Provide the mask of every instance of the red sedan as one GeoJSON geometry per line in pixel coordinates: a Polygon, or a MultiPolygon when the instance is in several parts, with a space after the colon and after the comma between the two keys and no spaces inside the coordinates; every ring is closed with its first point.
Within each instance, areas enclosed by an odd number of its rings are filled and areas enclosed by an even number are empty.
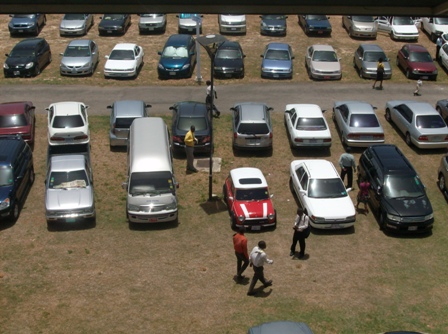
{"type": "Polygon", "coordinates": [[[407,78],[414,78],[426,80],[428,79],[436,81],[437,77],[438,71],[433,61],[432,57],[428,51],[424,46],[417,44],[406,44],[398,51],[396,62],[397,66],[402,68],[405,73],[407,78]]]}
{"type": "Polygon", "coordinates": [[[31,146],[34,144],[35,122],[35,107],[32,102],[26,101],[19,102],[9,102],[0,104],[0,135],[21,135],[24,140],[31,146]]]}

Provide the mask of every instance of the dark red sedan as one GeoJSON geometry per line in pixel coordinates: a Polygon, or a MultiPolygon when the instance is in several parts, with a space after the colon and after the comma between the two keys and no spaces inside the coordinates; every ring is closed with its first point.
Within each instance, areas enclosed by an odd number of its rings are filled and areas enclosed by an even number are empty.
{"type": "Polygon", "coordinates": [[[14,102],[0,103],[0,135],[21,135],[24,140],[31,146],[34,144],[35,122],[35,107],[32,102],[26,101],[19,102],[14,102]]]}
{"type": "Polygon", "coordinates": [[[435,81],[437,79],[438,71],[433,61],[432,57],[428,51],[424,46],[417,44],[406,44],[398,51],[396,62],[398,67],[401,67],[405,73],[407,78],[414,78],[419,79],[426,80],[430,79],[435,81]]]}

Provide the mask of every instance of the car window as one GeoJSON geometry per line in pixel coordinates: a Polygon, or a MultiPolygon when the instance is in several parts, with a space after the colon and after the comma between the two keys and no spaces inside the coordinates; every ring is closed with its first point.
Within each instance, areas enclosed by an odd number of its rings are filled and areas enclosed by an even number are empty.
{"type": "Polygon", "coordinates": [[[309,180],[308,174],[304,171],[302,176],[300,180],[299,178],[301,186],[303,190],[307,190],[308,188],[308,178],[309,180]]]}
{"type": "Polygon", "coordinates": [[[0,168],[0,187],[13,185],[14,177],[12,168],[8,167],[4,168],[0,168]]]}
{"type": "Polygon", "coordinates": [[[54,117],[54,120],[52,126],[54,128],[73,128],[80,127],[84,126],[84,122],[81,116],[79,115],[71,115],[67,116],[58,116],[54,117]]]}
{"type": "Polygon", "coordinates": [[[312,56],[313,61],[326,62],[337,62],[338,60],[335,52],[333,51],[320,51],[318,50],[313,53],[313,58],[312,56]]]}
{"type": "Polygon", "coordinates": [[[288,51],[284,50],[268,50],[265,55],[265,58],[269,60],[290,60],[290,55],[288,51]]]}
{"type": "MultiPolygon", "coordinates": [[[[297,113],[294,112],[291,118],[291,123],[294,124],[297,118],[297,113]]],[[[298,128],[299,124],[297,124],[296,128],[298,128]]]]}
{"type": "Polygon", "coordinates": [[[105,14],[103,18],[105,20],[122,20],[124,19],[124,15],[122,14],[105,14]]]}
{"type": "Polygon", "coordinates": [[[87,116],[86,109],[84,105],[81,105],[80,108],[81,113],[85,121],[86,119],[87,121],[87,116]]]}
{"type": "Polygon", "coordinates": [[[0,118],[0,128],[17,127],[21,126],[25,126],[28,124],[27,119],[24,114],[13,114],[9,115],[1,115],[0,118]]]}
{"type": "Polygon", "coordinates": [[[345,122],[347,122],[349,113],[349,111],[346,105],[341,105],[337,108],[340,112],[341,116],[345,122]]]}
{"type": "Polygon", "coordinates": [[[374,20],[373,16],[352,16],[352,20],[354,21],[361,22],[374,22],[374,20]]]}
{"type": "Polygon", "coordinates": [[[306,117],[302,117],[300,118],[299,118],[296,125],[296,129],[299,130],[313,131],[314,130],[323,130],[327,129],[327,127],[323,118],[317,117],[312,117],[308,118],[306,117]]]}
{"type": "Polygon", "coordinates": [[[110,55],[109,58],[111,60],[133,60],[135,59],[134,52],[133,50],[113,50],[110,55]]]}
{"type": "Polygon", "coordinates": [[[309,188],[308,197],[313,198],[336,198],[343,197],[347,196],[347,192],[345,186],[340,178],[335,178],[333,179],[311,179],[309,188]]]}
{"type": "Polygon", "coordinates": [[[405,105],[398,105],[400,106],[396,106],[395,108],[398,112],[407,122],[411,123],[412,121],[412,116],[413,114],[411,110],[405,105]]]}
{"type": "Polygon", "coordinates": [[[387,59],[387,58],[384,52],[365,52],[364,55],[364,61],[369,62],[377,62],[381,57],[383,60],[387,59]]]}
{"type": "Polygon", "coordinates": [[[90,50],[88,46],[68,46],[65,51],[64,56],[67,57],[88,57],[91,55],[90,50]]]}
{"type": "Polygon", "coordinates": [[[195,131],[202,131],[207,129],[207,123],[205,118],[203,117],[180,117],[177,124],[177,129],[185,131],[189,131],[192,125],[196,126],[195,127],[195,131]]]}
{"type": "Polygon", "coordinates": [[[352,114],[350,118],[350,127],[362,128],[363,127],[379,127],[380,125],[377,118],[374,114],[352,114]]]}
{"type": "Polygon", "coordinates": [[[66,20],[85,20],[86,16],[85,14],[69,13],[71,14],[65,14],[63,19],[66,20]]]}
{"type": "Polygon", "coordinates": [[[134,49],[134,51],[135,55],[139,55],[140,51],[140,49],[137,45],[134,49]]]}
{"type": "Polygon", "coordinates": [[[327,17],[324,15],[307,15],[305,16],[306,20],[327,20],[327,17]]]}
{"type": "Polygon", "coordinates": [[[395,25],[415,25],[413,19],[412,21],[411,17],[393,17],[392,22],[395,25]]]}
{"type": "Polygon", "coordinates": [[[186,47],[184,46],[175,47],[173,46],[168,46],[163,50],[162,57],[183,58],[187,58],[188,56],[188,51],[186,47]]]}
{"type": "Polygon", "coordinates": [[[269,198],[268,188],[252,188],[250,189],[237,189],[236,191],[235,198],[238,200],[246,201],[255,200],[265,200],[269,198]]]}
{"type": "Polygon", "coordinates": [[[446,126],[445,122],[444,121],[440,115],[426,115],[422,116],[417,116],[416,119],[416,127],[419,128],[445,128],[446,126]]]}
{"type": "Polygon", "coordinates": [[[243,134],[253,135],[256,134],[267,134],[270,132],[268,127],[267,124],[263,123],[241,123],[238,128],[238,133],[243,134]]]}
{"type": "Polygon", "coordinates": [[[409,57],[409,61],[414,62],[428,62],[432,63],[433,61],[432,56],[427,52],[412,52],[409,57]]]}

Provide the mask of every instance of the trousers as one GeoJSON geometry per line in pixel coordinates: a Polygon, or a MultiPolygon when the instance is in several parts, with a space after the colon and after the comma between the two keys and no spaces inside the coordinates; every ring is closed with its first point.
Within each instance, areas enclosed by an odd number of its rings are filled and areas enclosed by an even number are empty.
{"type": "Polygon", "coordinates": [[[242,274],[248,266],[249,264],[249,259],[247,259],[243,253],[241,253],[235,252],[235,253],[237,260],[237,276],[241,276],[242,274]]]}
{"type": "Polygon", "coordinates": [[[253,266],[254,274],[249,287],[248,293],[253,293],[253,290],[258,280],[260,280],[265,286],[267,283],[267,282],[264,276],[264,267],[262,266],[259,267],[253,266]]]}
{"type": "Polygon", "coordinates": [[[195,168],[193,164],[194,160],[194,147],[190,146],[185,146],[186,155],[187,159],[187,169],[192,170],[196,169],[195,168]]]}
{"type": "Polygon", "coordinates": [[[342,168],[341,173],[341,178],[344,183],[345,174],[346,176],[347,174],[347,188],[352,188],[353,176],[353,169],[350,165],[350,167],[346,167],[342,168]]]}
{"type": "Polygon", "coordinates": [[[293,237],[293,239],[290,250],[294,253],[296,252],[296,248],[297,242],[299,242],[300,250],[300,256],[304,256],[305,252],[306,244],[304,234],[303,232],[295,231],[293,237]]]}

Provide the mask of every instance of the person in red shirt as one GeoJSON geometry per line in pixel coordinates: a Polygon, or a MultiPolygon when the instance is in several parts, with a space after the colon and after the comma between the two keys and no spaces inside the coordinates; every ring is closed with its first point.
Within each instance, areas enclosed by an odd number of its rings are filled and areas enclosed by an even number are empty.
{"type": "Polygon", "coordinates": [[[249,259],[247,247],[247,239],[244,234],[246,229],[242,226],[238,228],[238,232],[233,235],[233,241],[235,253],[237,260],[237,272],[236,279],[241,280],[244,278],[243,273],[249,264],[249,259]]]}

